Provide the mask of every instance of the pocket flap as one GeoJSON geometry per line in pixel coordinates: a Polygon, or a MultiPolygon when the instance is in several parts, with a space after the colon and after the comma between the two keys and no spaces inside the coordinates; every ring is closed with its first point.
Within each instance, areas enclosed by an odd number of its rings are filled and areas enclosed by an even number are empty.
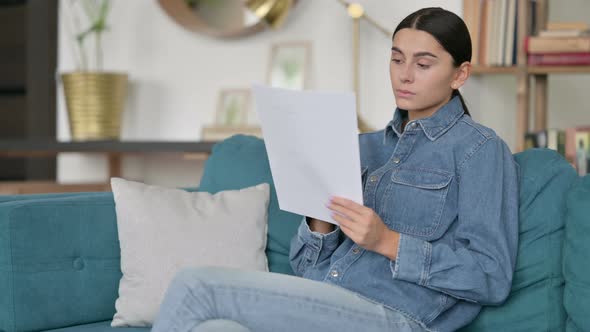
{"type": "Polygon", "coordinates": [[[396,169],[392,175],[392,181],[399,184],[426,189],[441,189],[449,185],[453,177],[451,174],[440,171],[429,170],[425,169],[396,169]]]}

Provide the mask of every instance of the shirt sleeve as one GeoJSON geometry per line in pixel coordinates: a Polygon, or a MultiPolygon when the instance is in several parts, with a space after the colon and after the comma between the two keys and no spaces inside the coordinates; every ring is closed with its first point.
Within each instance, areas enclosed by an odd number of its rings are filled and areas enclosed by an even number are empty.
{"type": "Polygon", "coordinates": [[[432,243],[401,233],[396,261],[391,261],[393,278],[415,283],[447,294],[456,298],[486,305],[501,304],[509,294],[516,259],[518,236],[518,167],[509,149],[501,139],[494,137],[484,142],[460,168],[458,172],[458,217],[451,243],[432,243]]]}
{"type": "Polygon", "coordinates": [[[311,231],[307,222],[306,217],[304,217],[298,229],[298,231],[291,241],[290,252],[289,256],[291,266],[296,275],[301,276],[305,273],[306,269],[330,258],[338,246],[340,230],[337,225],[334,231],[325,234],[311,231]]]}

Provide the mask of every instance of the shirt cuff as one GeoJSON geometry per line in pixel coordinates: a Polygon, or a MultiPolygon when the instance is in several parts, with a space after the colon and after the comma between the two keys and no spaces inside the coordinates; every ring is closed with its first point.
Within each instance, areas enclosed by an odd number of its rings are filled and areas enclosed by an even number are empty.
{"type": "Polygon", "coordinates": [[[315,250],[319,251],[323,248],[330,249],[338,247],[339,235],[340,230],[338,226],[331,232],[325,234],[317,232],[311,231],[305,217],[303,219],[299,227],[298,231],[298,235],[302,241],[311,247],[315,250]]]}
{"type": "Polygon", "coordinates": [[[399,245],[396,260],[390,262],[393,278],[410,282],[424,286],[427,282],[431,260],[432,244],[426,241],[415,238],[404,234],[400,234],[399,245]]]}

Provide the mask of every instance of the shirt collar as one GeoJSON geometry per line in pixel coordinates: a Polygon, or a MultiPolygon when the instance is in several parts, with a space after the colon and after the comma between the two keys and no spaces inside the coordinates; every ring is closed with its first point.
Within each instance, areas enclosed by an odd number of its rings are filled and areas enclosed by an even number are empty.
{"type": "MultiPolygon", "coordinates": [[[[419,124],[421,129],[425,132],[425,134],[432,142],[443,134],[455,124],[464,113],[464,110],[459,96],[454,96],[451,100],[444,105],[432,115],[429,117],[413,121],[419,124]]],[[[396,108],[393,119],[388,124],[384,131],[384,144],[388,143],[394,134],[400,137],[402,133],[401,129],[403,121],[407,118],[407,111],[396,108]]]]}

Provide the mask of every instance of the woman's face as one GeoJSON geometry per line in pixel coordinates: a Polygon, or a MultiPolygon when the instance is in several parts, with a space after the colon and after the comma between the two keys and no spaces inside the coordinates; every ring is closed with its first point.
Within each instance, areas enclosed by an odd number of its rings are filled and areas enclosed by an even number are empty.
{"type": "Polygon", "coordinates": [[[433,36],[426,32],[414,29],[404,28],[397,32],[393,40],[390,67],[390,76],[393,92],[395,96],[397,107],[409,111],[410,120],[428,117],[435,113],[439,108],[449,101],[453,90],[461,86],[464,81],[459,69],[454,67],[452,57],[438,42],[433,36]]]}

